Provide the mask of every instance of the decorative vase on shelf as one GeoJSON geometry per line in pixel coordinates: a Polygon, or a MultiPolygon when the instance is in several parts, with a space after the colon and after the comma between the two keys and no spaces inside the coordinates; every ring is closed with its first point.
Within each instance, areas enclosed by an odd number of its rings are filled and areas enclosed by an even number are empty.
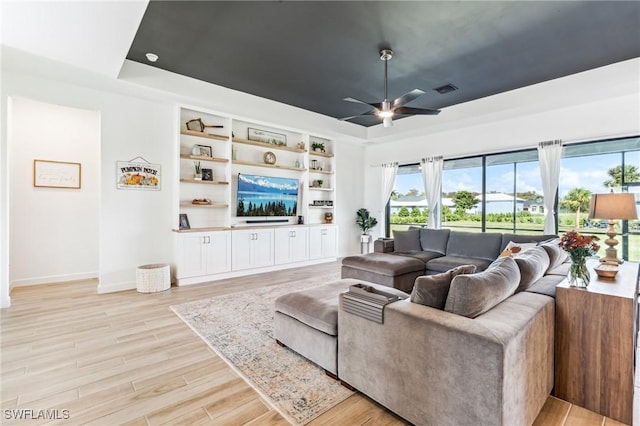
{"type": "Polygon", "coordinates": [[[587,267],[586,262],[586,258],[583,256],[571,256],[571,264],[569,269],[568,280],[571,286],[579,288],[586,288],[590,281],[590,273],[587,267]]]}
{"type": "Polygon", "coordinates": [[[194,175],[194,180],[201,181],[202,179],[202,174],[197,173],[195,174],[194,175]]]}

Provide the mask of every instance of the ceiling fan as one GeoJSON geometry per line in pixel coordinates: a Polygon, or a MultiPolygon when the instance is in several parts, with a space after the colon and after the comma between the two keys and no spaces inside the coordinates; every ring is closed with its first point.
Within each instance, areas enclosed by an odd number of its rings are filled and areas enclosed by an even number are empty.
{"type": "Polygon", "coordinates": [[[384,63],[384,100],[379,103],[370,103],[349,97],[344,99],[345,101],[364,104],[374,108],[362,114],[339,119],[343,121],[367,115],[376,115],[382,118],[383,127],[389,127],[393,126],[392,117],[400,115],[436,115],[440,113],[440,110],[407,107],[403,106],[425,93],[423,90],[415,89],[403,95],[391,102],[388,99],[387,86],[388,74],[387,70],[388,62],[393,56],[393,51],[390,49],[382,49],[380,52],[380,58],[384,63]]]}

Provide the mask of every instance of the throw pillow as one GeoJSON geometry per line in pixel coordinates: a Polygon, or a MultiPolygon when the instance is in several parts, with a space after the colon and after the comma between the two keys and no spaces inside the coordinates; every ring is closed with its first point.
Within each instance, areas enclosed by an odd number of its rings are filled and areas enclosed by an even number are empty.
{"type": "Polygon", "coordinates": [[[546,251],[541,247],[533,247],[513,257],[520,271],[520,280],[519,285],[515,292],[519,292],[525,290],[542,277],[548,269],[550,261],[546,251]]]}
{"type": "Polygon", "coordinates": [[[420,229],[410,229],[405,231],[394,231],[393,235],[394,237],[394,251],[399,252],[421,251],[420,240],[420,229]]]}
{"type": "Polygon", "coordinates": [[[461,265],[446,272],[438,274],[418,277],[415,281],[413,289],[411,293],[410,301],[414,303],[420,304],[442,310],[444,309],[451,282],[454,277],[461,274],[469,274],[474,273],[476,269],[476,265],[461,265]]]}
{"type": "Polygon", "coordinates": [[[495,260],[486,270],[479,273],[468,275],[458,275],[452,281],[445,305],[445,311],[472,318],[476,317],[486,312],[513,294],[520,283],[520,271],[514,259],[510,257],[503,257],[495,260]]]}
{"type": "Polygon", "coordinates": [[[518,254],[530,248],[537,246],[537,243],[517,243],[510,241],[505,248],[501,253],[499,257],[512,256],[510,255],[518,254]]]}
{"type": "Polygon", "coordinates": [[[567,261],[569,257],[568,253],[559,246],[560,238],[558,238],[553,240],[545,242],[540,245],[546,252],[550,260],[550,263],[547,269],[547,271],[555,269],[563,263],[567,261]]]}

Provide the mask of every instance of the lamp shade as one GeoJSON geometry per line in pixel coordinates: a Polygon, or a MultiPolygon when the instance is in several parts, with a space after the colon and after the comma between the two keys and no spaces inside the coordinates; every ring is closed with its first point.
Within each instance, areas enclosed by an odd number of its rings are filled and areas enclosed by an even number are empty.
{"type": "Polygon", "coordinates": [[[617,219],[629,220],[638,218],[637,213],[635,195],[631,193],[607,193],[605,194],[594,194],[591,196],[589,218],[602,219],[617,219]]]}

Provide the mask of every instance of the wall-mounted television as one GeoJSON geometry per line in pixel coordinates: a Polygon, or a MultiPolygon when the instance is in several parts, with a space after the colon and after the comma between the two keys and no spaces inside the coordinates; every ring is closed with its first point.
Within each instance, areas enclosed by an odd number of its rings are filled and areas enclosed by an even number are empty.
{"type": "Polygon", "coordinates": [[[237,216],[253,216],[268,217],[297,216],[297,211],[299,182],[297,179],[243,174],[238,174],[237,203],[237,216]]]}

